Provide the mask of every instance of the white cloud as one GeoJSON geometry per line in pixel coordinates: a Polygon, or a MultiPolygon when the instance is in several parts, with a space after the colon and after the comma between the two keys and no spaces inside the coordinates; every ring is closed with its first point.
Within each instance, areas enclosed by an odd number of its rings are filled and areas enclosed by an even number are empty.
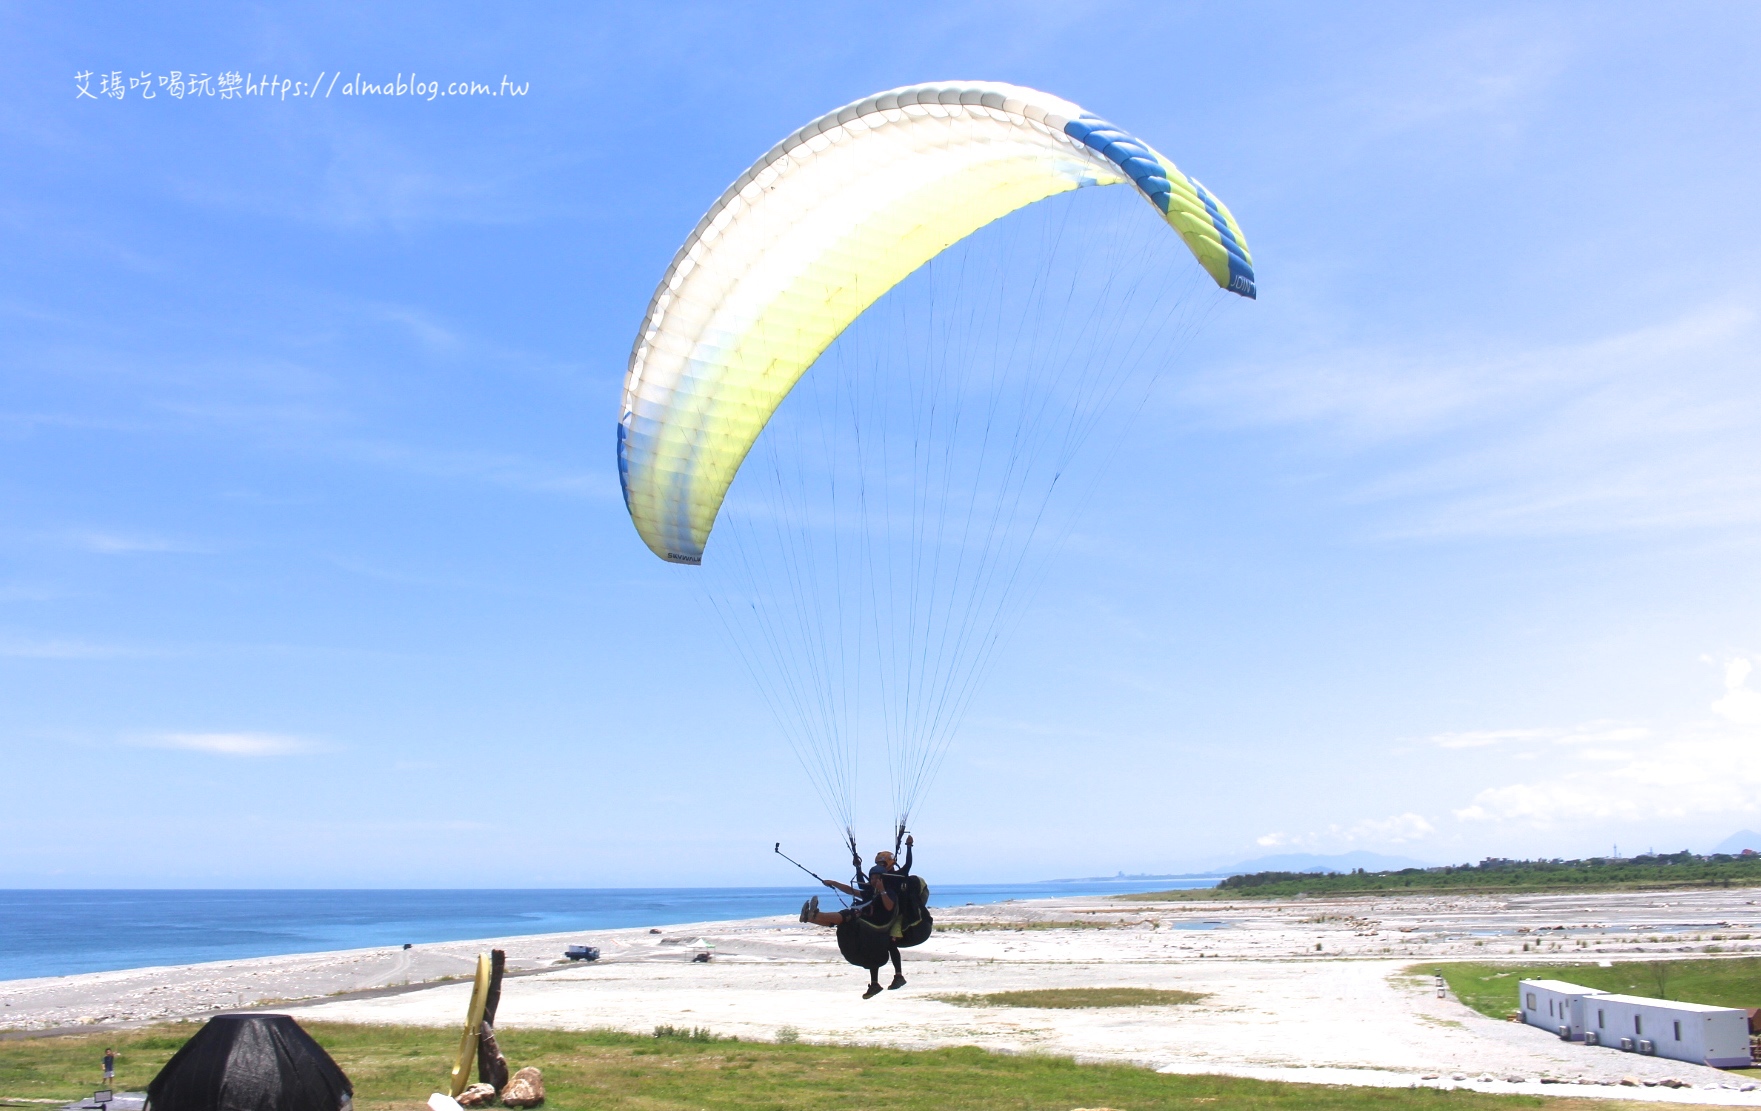
{"type": "Polygon", "coordinates": [[[1739,657],[1727,662],[1725,673],[1726,695],[1712,704],[1713,711],[1730,722],[1745,725],[1761,725],[1761,693],[1747,688],[1747,682],[1752,670],[1752,662],[1748,659],[1739,657]]]}
{"type": "Polygon", "coordinates": [[[325,750],[326,746],[310,739],[285,735],[244,732],[184,733],[167,732],[146,735],[133,742],[142,746],[190,751],[233,757],[268,757],[309,753],[325,750]]]}
{"type": "Polygon", "coordinates": [[[1633,741],[1624,748],[1588,748],[1570,752],[1570,764],[1557,773],[1483,790],[1454,815],[1463,821],[1514,822],[1543,828],[1597,820],[1685,819],[1718,814],[1740,815],[1761,812],[1761,693],[1747,687],[1753,663],[1740,657],[1725,665],[1725,695],[1710,705],[1716,718],[1689,723],[1665,732],[1596,722],[1598,729],[1505,731],[1508,735],[1570,743],[1605,740],[1633,741]]]}
{"type": "Polygon", "coordinates": [[[1418,813],[1408,812],[1381,819],[1362,819],[1348,826],[1335,824],[1324,830],[1292,835],[1281,832],[1269,833],[1256,839],[1256,843],[1263,847],[1317,848],[1361,844],[1397,845],[1425,838],[1436,832],[1434,825],[1418,813]]]}
{"type": "Polygon", "coordinates": [[[1380,820],[1363,820],[1355,824],[1347,833],[1346,839],[1352,841],[1368,841],[1395,844],[1422,839],[1434,833],[1436,828],[1426,819],[1416,813],[1409,812],[1380,820]]]}

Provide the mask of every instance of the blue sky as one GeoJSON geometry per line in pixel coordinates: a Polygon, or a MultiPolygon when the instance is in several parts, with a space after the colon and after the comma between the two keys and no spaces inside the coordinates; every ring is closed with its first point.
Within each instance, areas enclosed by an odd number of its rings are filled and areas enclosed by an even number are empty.
{"type": "Polygon", "coordinates": [[[832,107],[897,84],[963,78],[1013,81],[1067,96],[1150,140],[1229,201],[1254,246],[1262,296],[1224,311],[1168,379],[978,701],[918,825],[934,874],[969,881],[1166,870],[1284,851],[1374,850],[1435,861],[1705,847],[1761,819],[1761,287],[1759,15],[1751,5],[1068,4],[877,9],[870,5],[463,6],[9,7],[0,17],[15,63],[0,113],[4,137],[0,365],[0,751],[9,773],[0,885],[596,886],[791,882],[767,852],[775,839],[836,859],[824,816],[696,596],[634,536],[617,493],[611,436],[625,356],[653,284],[704,208],[772,142],[832,107]],[[525,96],[423,99],[170,97],[170,72],[517,83],[525,96]],[[154,75],[155,98],[100,93],[109,73],[154,75]]]}

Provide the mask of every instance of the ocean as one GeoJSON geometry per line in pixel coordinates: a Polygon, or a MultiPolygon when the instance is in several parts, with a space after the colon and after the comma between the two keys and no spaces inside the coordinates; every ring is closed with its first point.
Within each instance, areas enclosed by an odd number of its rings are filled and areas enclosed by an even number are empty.
{"type": "MultiPolygon", "coordinates": [[[[0,980],[391,945],[749,918],[794,912],[805,897],[823,888],[805,887],[477,890],[0,890],[0,980]]],[[[1212,886],[1216,880],[1141,880],[1050,881],[1015,885],[932,885],[932,906],[997,903],[1010,900],[1212,886]]]]}

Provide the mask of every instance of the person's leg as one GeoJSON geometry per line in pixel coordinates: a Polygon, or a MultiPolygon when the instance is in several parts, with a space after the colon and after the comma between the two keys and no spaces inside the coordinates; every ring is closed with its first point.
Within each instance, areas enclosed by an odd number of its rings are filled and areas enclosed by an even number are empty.
{"type": "Polygon", "coordinates": [[[907,982],[902,973],[902,961],[900,951],[897,946],[892,946],[889,953],[894,971],[894,977],[889,986],[889,990],[900,988],[907,982]]]}
{"type": "Polygon", "coordinates": [[[820,911],[817,896],[803,906],[800,917],[801,922],[833,927],[837,927],[847,921],[852,914],[850,909],[835,911],[820,911]]]}

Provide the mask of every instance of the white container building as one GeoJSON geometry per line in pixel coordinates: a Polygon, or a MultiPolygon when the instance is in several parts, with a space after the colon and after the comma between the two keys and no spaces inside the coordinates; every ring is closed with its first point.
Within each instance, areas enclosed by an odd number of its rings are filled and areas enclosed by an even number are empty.
{"type": "Polygon", "coordinates": [[[1747,1012],[1740,1009],[1613,994],[1590,994],[1578,1000],[1584,1012],[1586,1040],[1592,1044],[1723,1068],[1751,1066],[1747,1012]]]}
{"type": "Polygon", "coordinates": [[[1567,1040],[1584,1041],[1586,1030],[1585,999],[1608,994],[1598,990],[1558,980],[1520,980],[1519,990],[1522,1018],[1525,1023],[1545,1029],[1567,1040]]]}

